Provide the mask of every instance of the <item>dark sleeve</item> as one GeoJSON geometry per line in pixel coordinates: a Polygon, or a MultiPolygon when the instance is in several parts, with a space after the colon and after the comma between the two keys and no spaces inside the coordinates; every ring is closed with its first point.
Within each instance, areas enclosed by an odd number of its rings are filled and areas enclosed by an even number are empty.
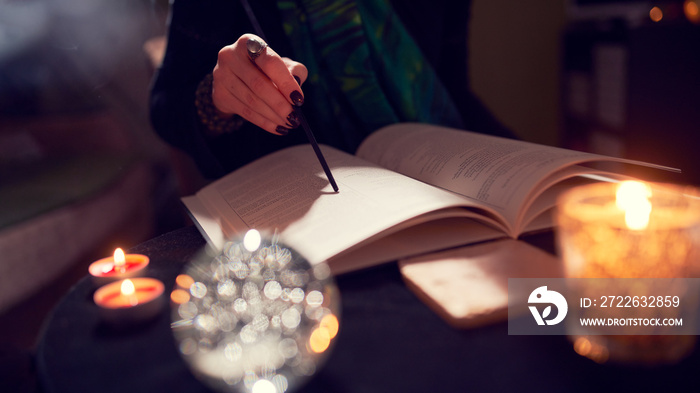
{"type": "Polygon", "coordinates": [[[216,159],[211,154],[208,141],[204,137],[194,104],[195,91],[198,84],[207,73],[211,72],[216,62],[218,50],[226,44],[223,31],[217,31],[212,23],[205,23],[221,6],[219,2],[204,0],[179,0],[172,2],[169,16],[167,44],[165,55],[161,65],[157,71],[151,88],[150,103],[150,116],[152,125],[157,134],[168,143],[184,151],[195,159],[200,170],[206,177],[216,177],[222,170],[216,159]],[[201,26],[209,26],[208,31],[203,30],[201,26]]]}
{"type": "Polygon", "coordinates": [[[512,138],[516,135],[501,123],[473,92],[469,82],[469,62],[468,36],[471,11],[471,1],[445,1],[435,0],[428,2],[407,2],[396,0],[392,2],[397,13],[436,72],[457,106],[467,130],[512,138]]]}
{"type": "MultiPolygon", "coordinates": [[[[177,0],[172,2],[169,16],[167,48],[163,61],[155,76],[151,89],[150,100],[150,114],[152,126],[158,135],[169,144],[184,151],[193,158],[202,174],[209,178],[216,178],[255,159],[287,145],[300,142],[294,137],[281,137],[270,134],[247,122],[239,130],[216,137],[205,136],[203,123],[199,120],[194,103],[196,90],[199,83],[216,65],[219,49],[231,44],[242,34],[254,31],[239,2],[235,0],[177,0]]],[[[270,1],[251,2],[262,24],[275,36],[280,35],[273,28],[281,29],[275,7],[269,9],[270,1]]]]}

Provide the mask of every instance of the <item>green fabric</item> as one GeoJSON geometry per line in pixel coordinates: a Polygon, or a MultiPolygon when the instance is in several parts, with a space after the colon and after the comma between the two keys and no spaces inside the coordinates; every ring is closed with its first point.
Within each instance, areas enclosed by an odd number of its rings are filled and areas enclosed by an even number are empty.
{"type": "Polygon", "coordinates": [[[462,122],[458,111],[431,65],[426,61],[419,48],[387,1],[358,1],[289,0],[277,2],[282,14],[284,29],[290,40],[297,59],[306,65],[309,71],[309,81],[318,84],[328,99],[312,99],[306,101],[313,105],[317,115],[327,115],[327,124],[337,123],[345,135],[357,134],[358,122],[364,133],[361,139],[378,128],[392,123],[409,121],[439,124],[461,128],[462,122]]]}
{"type": "Polygon", "coordinates": [[[115,155],[88,155],[37,163],[30,165],[0,168],[0,230],[10,226],[32,218],[74,202],[80,201],[95,195],[128,170],[135,161],[135,157],[115,155]]]}

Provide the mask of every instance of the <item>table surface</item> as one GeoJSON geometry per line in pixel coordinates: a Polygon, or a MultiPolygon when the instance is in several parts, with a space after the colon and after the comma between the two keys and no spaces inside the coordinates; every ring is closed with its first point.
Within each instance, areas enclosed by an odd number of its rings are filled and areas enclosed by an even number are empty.
{"type": "MultiPolygon", "coordinates": [[[[670,391],[697,387],[696,374],[700,366],[700,351],[696,351],[677,365],[648,368],[597,364],[574,353],[571,343],[563,336],[508,336],[506,321],[475,329],[461,330],[450,327],[426,306],[405,286],[395,262],[336,277],[342,299],[341,330],[332,352],[322,369],[302,388],[302,392],[406,392],[457,391],[461,392],[546,391],[584,392],[616,390],[627,391],[670,391]]],[[[127,329],[113,329],[101,322],[92,298],[95,288],[87,276],[73,288],[54,310],[45,327],[37,352],[37,363],[40,381],[46,392],[211,392],[190,373],[178,353],[170,328],[170,310],[165,306],[161,314],[150,323],[127,329]]],[[[204,240],[194,227],[186,227],[152,239],[129,251],[149,255],[151,262],[147,275],[165,281],[167,294],[171,291],[175,278],[186,263],[204,247],[204,240]]]]}

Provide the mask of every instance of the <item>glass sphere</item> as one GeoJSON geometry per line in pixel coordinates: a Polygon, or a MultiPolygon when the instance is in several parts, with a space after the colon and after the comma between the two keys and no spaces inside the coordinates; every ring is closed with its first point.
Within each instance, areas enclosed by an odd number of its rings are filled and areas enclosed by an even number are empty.
{"type": "Polygon", "coordinates": [[[278,393],[290,392],[299,387],[319,369],[331,349],[339,328],[339,293],[326,263],[313,265],[291,248],[252,229],[241,239],[227,242],[220,254],[207,249],[194,259],[177,279],[171,298],[172,310],[172,329],[181,355],[195,376],[210,387],[222,392],[278,393]]]}

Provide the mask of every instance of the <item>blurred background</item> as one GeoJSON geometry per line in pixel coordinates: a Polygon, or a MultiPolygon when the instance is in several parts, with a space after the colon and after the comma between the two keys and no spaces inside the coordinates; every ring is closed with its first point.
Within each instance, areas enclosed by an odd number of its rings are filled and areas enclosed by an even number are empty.
{"type": "MultiPolygon", "coordinates": [[[[34,347],[43,320],[63,294],[86,273],[88,264],[120,247],[125,249],[189,223],[178,197],[196,192],[205,183],[187,157],[163,144],[152,132],[148,119],[148,88],[163,53],[168,2],[161,0],[0,0],[0,349],[1,364],[21,364],[34,347]]],[[[694,162],[699,137],[696,106],[700,103],[700,19],[699,0],[649,1],[625,0],[573,0],[503,1],[474,0],[471,17],[469,76],[474,90],[499,119],[525,140],[652,162],[681,168],[684,172],[670,181],[699,185],[700,169],[694,162]]]]}

